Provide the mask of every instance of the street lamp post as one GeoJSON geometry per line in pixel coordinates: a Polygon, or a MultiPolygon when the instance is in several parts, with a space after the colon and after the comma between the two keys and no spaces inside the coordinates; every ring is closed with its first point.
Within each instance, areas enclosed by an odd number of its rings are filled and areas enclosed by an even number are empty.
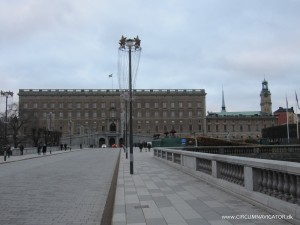
{"type": "Polygon", "coordinates": [[[53,114],[51,111],[49,114],[49,121],[50,119],[49,124],[49,129],[50,139],[51,143],[49,147],[50,154],[52,154],[52,150],[53,142],[54,141],[53,138],[53,120],[52,122],[53,118],[53,114]]]}
{"type": "Polygon", "coordinates": [[[132,117],[133,117],[132,113],[133,109],[132,104],[132,70],[131,59],[132,49],[133,47],[136,52],[136,50],[140,50],[140,43],[141,41],[138,36],[136,38],[132,39],[127,39],[126,37],[122,36],[119,42],[120,46],[120,49],[127,49],[129,54],[129,135],[130,155],[130,174],[132,174],[134,173],[133,166],[133,130],[132,117]]]}
{"type": "Polygon", "coordinates": [[[69,139],[70,137],[69,143],[70,141],[70,150],[71,152],[72,140],[72,132],[71,134],[72,130],[72,120],[69,120],[69,129],[70,135],[69,139]]]}
{"type": "Polygon", "coordinates": [[[9,91],[1,91],[1,96],[4,96],[6,99],[5,108],[6,106],[5,111],[5,123],[4,136],[6,142],[7,140],[7,127],[8,121],[7,114],[8,98],[10,96],[12,97],[13,96],[13,92],[9,91]]]}

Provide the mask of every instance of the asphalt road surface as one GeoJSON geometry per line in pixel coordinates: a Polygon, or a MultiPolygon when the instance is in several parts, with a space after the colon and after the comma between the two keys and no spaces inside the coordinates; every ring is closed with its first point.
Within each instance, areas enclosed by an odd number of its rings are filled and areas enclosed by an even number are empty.
{"type": "Polygon", "coordinates": [[[89,150],[73,151],[68,153],[49,156],[14,162],[5,164],[0,164],[0,225],[78,225],[82,224],[89,225],[99,225],[101,220],[112,179],[118,156],[120,150],[114,149],[87,149],[89,150]]]}

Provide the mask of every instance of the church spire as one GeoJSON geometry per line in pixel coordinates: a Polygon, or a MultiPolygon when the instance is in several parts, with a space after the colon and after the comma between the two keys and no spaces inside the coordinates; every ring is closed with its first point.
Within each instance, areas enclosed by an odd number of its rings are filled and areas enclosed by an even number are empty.
{"type": "Polygon", "coordinates": [[[222,108],[221,112],[226,112],[225,101],[224,96],[223,85],[222,88],[222,108]]]}

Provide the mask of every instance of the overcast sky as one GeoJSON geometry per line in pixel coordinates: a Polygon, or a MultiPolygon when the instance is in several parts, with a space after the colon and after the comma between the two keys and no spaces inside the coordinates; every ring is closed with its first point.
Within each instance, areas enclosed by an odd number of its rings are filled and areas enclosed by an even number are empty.
{"type": "Polygon", "coordinates": [[[300,97],[300,0],[144,0],[0,0],[0,89],[6,91],[11,90],[15,92],[14,101],[18,100],[18,89],[103,89],[118,88],[118,42],[122,35],[131,38],[139,36],[142,49],[135,87],[139,89],[206,89],[206,111],[220,111],[222,102],[222,85],[224,90],[227,111],[260,111],[260,93],[264,77],[269,83],[269,88],[272,94],[273,112],[281,106],[286,108],[286,95],[290,106],[295,106],[295,90],[300,97]],[[113,74],[113,78],[109,78],[108,74],[113,74]]]}

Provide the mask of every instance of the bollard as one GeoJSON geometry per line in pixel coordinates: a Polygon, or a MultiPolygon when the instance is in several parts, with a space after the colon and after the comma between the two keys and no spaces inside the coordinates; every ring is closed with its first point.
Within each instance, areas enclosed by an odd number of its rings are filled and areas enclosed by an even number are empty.
{"type": "Polygon", "coordinates": [[[8,151],[4,150],[4,161],[6,161],[7,153],[7,152],[8,151]]]}

